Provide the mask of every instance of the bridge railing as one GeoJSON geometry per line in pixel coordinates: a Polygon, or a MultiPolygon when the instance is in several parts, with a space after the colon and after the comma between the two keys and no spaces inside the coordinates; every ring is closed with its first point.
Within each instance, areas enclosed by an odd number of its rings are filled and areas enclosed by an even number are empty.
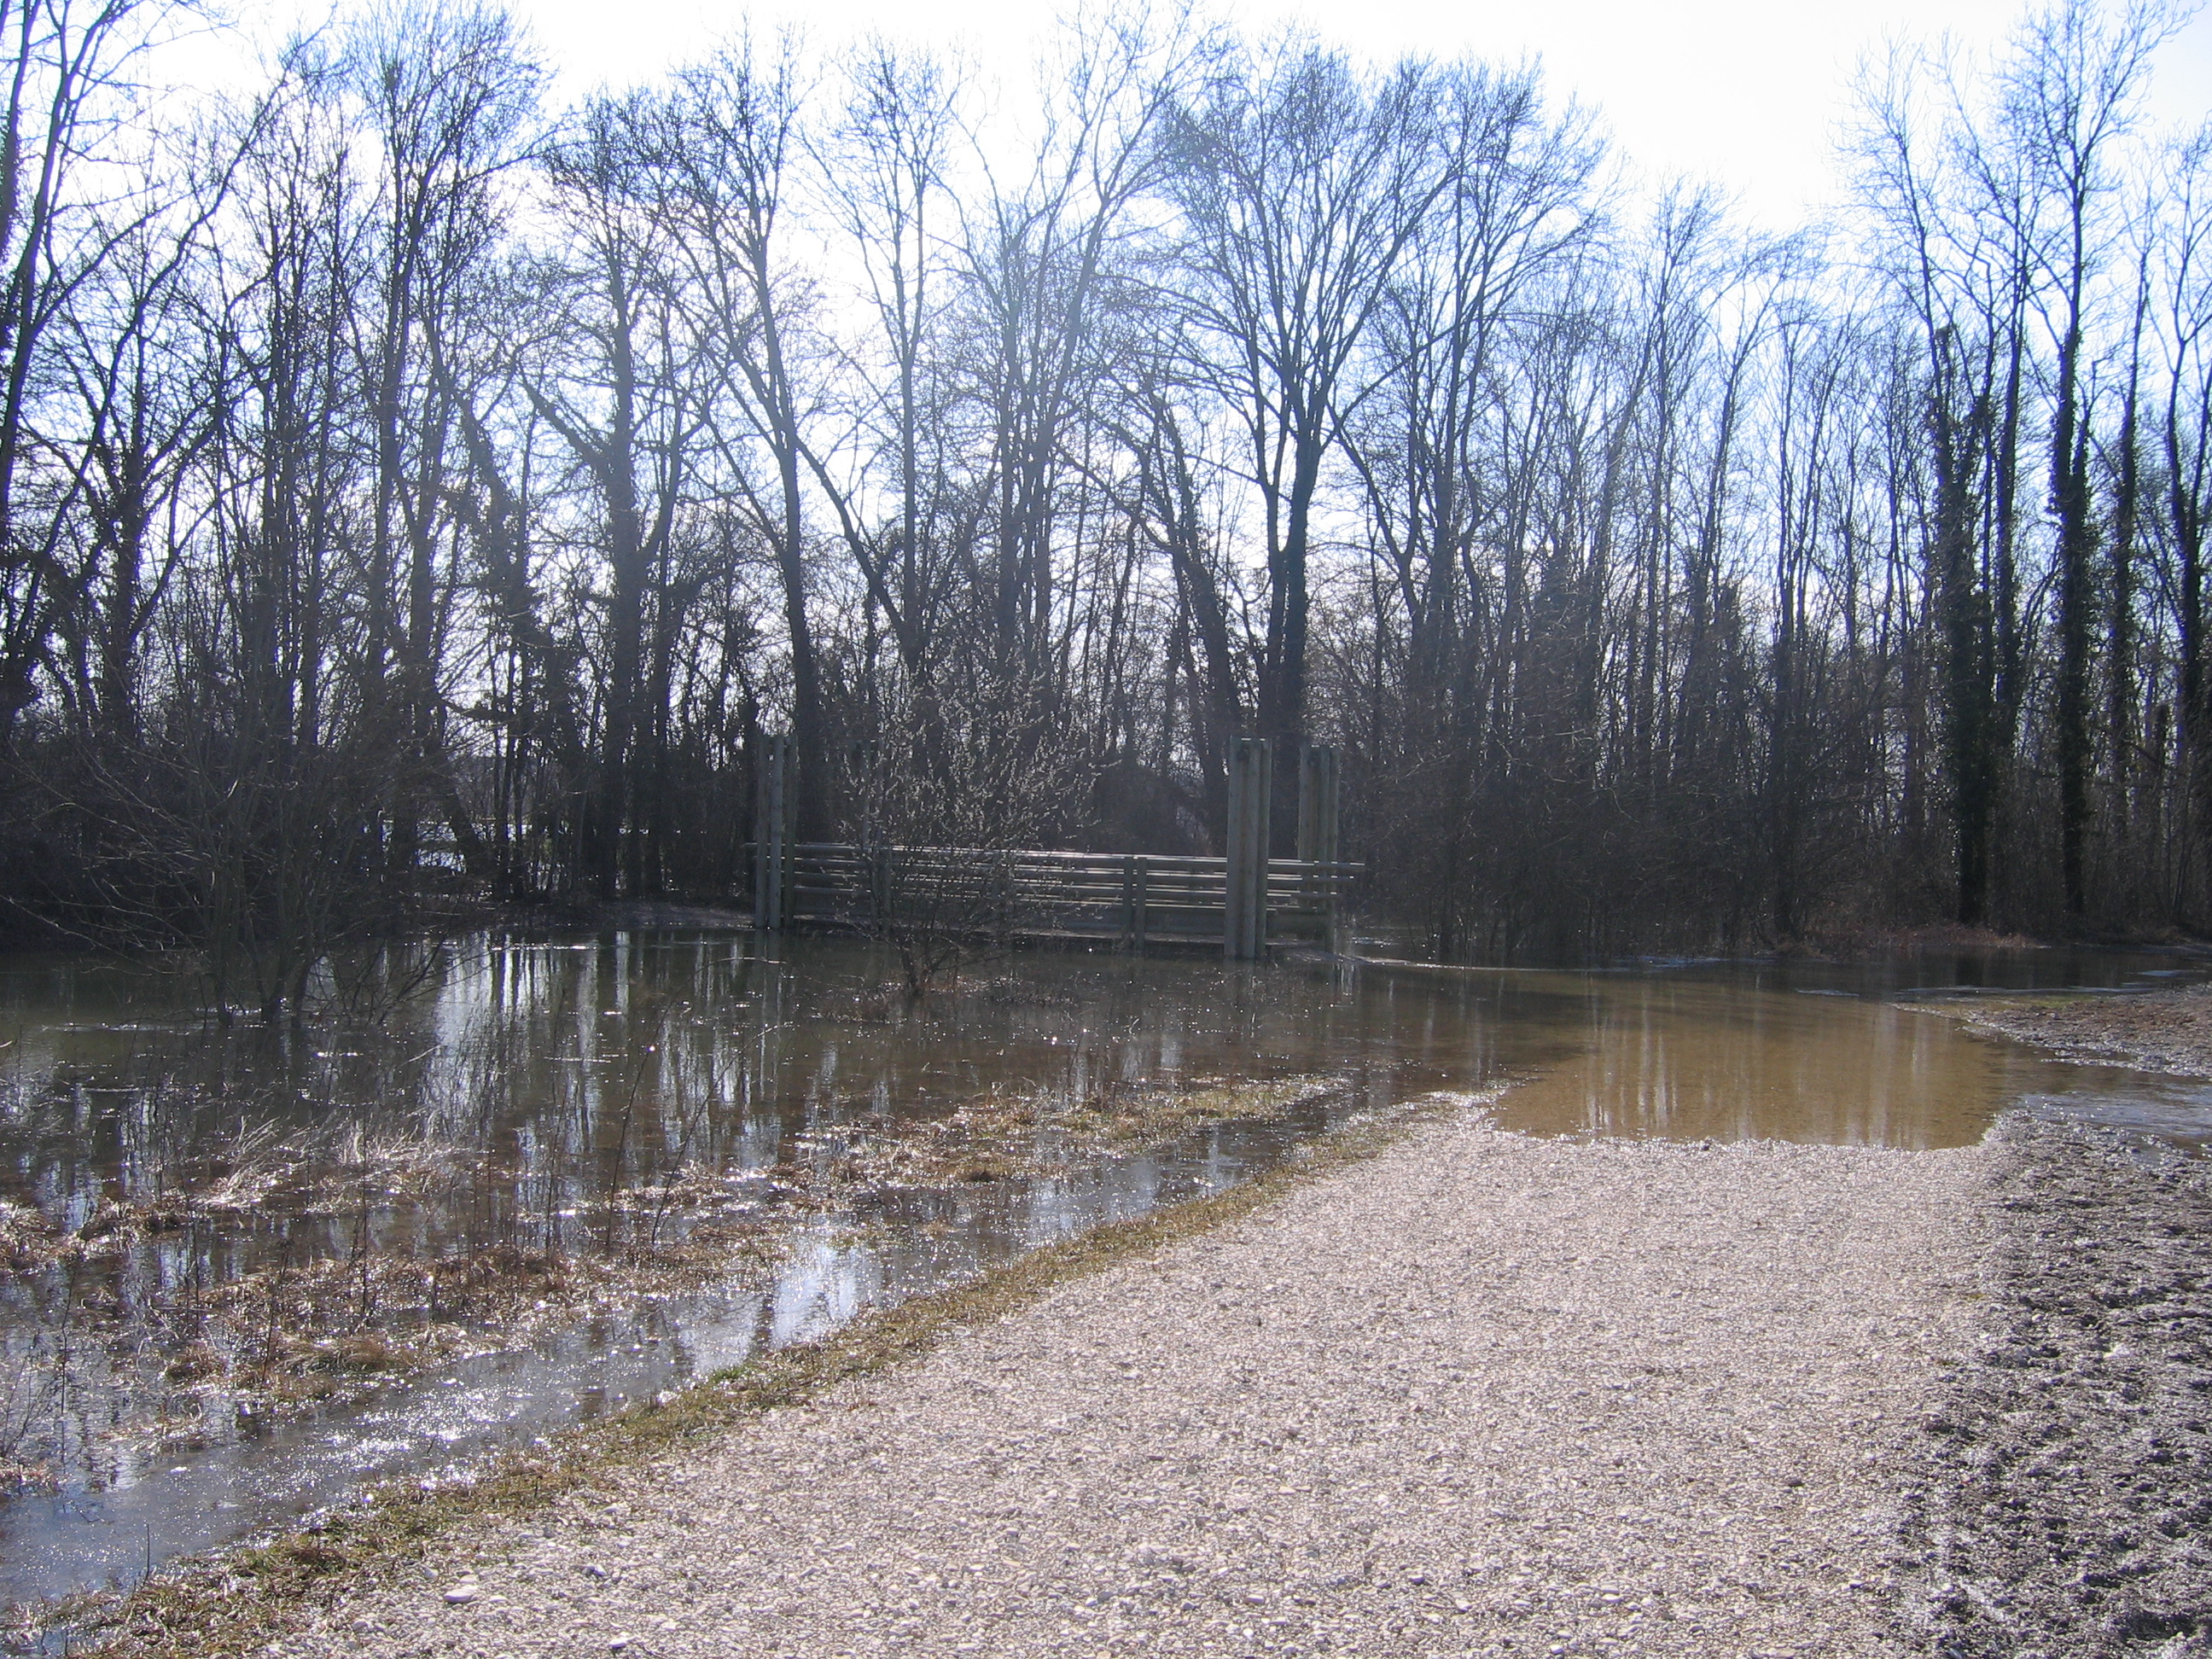
{"type": "MultiPolygon", "coordinates": [[[[1220,858],[1167,854],[890,847],[848,843],[798,843],[784,848],[784,915],[791,924],[809,927],[881,932],[918,927],[1012,935],[1108,939],[1136,950],[1151,944],[1221,944],[1228,902],[1229,862],[1220,858]]],[[[1342,898],[1364,866],[1347,863],[1270,859],[1266,878],[1266,933],[1276,943],[1303,942],[1334,949],[1342,898]]]]}
{"type": "Polygon", "coordinates": [[[1268,739],[1239,736],[1227,752],[1224,857],[793,842],[786,776],[793,762],[787,734],[763,732],[757,762],[756,839],[752,844],[756,927],[772,933],[790,926],[865,928],[879,935],[920,927],[951,933],[1111,939],[1139,948],[1155,941],[1218,944],[1231,961],[1264,957],[1271,940],[1308,940],[1336,950],[1344,891],[1363,867],[1337,860],[1339,772],[1334,748],[1308,744],[1299,748],[1296,859],[1268,859],[1275,753],[1268,739]]]}

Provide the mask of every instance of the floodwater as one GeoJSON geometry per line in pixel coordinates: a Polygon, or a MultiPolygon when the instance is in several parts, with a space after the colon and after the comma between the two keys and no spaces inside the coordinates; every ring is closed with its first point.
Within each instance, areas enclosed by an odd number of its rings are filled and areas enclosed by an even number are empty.
{"type": "Polygon", "coordinates": [[[696,931],[488,935],[376,961],[331,994],[346,1013],[301,1033],[214,1025],[185,974],[82,957],[0,958],[0,1202],[96,1239],[109,1216],[167,1216],[54,1262],[0,1261],[0,1465],[44,1472],[0,1495],[0,1605],[127,1584],[163,1561],[288,1525],[380,1478],[464,1479],[471,1461],[652,1395],[1097,1223],[1232,1185],[1347,1118],[1438,1091],[1510,1087],[1493,1109],[1503,1127],[1544,1134],[1784,1139],[1923,1147],[1968,1144],[2013,1103],[2200,1142],[2212,1133],[2212,1089],[2110,1068],[2069,1065],[1966,1033],[1914,1000],[1984,988],[2147,988],[2202,973],[2183,958],[2044,951],[1903,957],[1875,965],[1670,963],[1579,974],[1293,962],[1246,969],[1196,958],[1016,952],[914,1010],[891,991],[892,964],[856,945],[696,931]],[[677,1243],[711,1223],[774,1244],[741,1268],[653,1281],[483,1340],[415,1371],[285,1404],[179,1373],[224,1285],[317,1264],[507,1251],[548,1259],[677,1243]],[[1127,1089],[1194,1087],[1221,1079],[1283,1080],[1282,1103],[1135,1145],[1070,1139],[1054,1113],[1127,1089]],[[1006,1169],[854,1177],[855,1158],[981,1099],[1028,1102],[1031,1158],[1006,1169]]]}

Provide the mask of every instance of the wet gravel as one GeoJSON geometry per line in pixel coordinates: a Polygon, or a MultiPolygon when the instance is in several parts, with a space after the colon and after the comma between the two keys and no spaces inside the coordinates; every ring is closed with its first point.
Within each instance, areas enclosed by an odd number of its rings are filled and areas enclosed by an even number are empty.
{"type": "Polygon", "coordinates": [[[1066,1286],[1024,1313],[964,1334],[933,1355],[536,1517],[459,1538],[405,1583],[341,1601],[276,1652],[325,1655],[1878,1655],[1899,1650],[1897,1613],[1918,1588],[1897,1569],[1901,1484],[1945,1386],[1971,1349],[1988,1245],[1984,1148],[1928,1152],[1773,1145],[1540,1141],[1496,1132],[1470,1115],[1302,1188],[1245,1221],[1066,1286]]]}
{"type": "Polygon", "coordinates": [[[1914,1645],[1952,1659],[2095,1659],[2117,1655],[2212,1656],[2212,1164],[2089,1127],[2010,1119],[1991,1138],[1996,1248],[1989,1279],[1984,1346],[1950,1380],[1942,1406],[1929,1419],[1920,1468],[1908,1475],[1905,1570],[1917,1583],[1901,1605],[1914,1645]]]}
{"type": "Polygon", "coordinates": [[[2142,1070],[2197,1078],[2212,1078],[2212,986],[2197,985],[2166,992],[2015,1001],[1934,1006],[1976,1026],[2079,1060],[2122,1065],[2142,1070]]]}

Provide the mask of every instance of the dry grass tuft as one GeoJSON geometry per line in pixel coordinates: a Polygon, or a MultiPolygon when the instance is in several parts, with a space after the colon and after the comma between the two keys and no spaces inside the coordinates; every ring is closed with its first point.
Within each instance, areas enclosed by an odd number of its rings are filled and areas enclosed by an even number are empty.
{"type": "Polygon", "coordinates": [[[549,1324],[574,1322],[586,1310],[629,1304],[641,1293],[731,1277],[778,1260],[785,1243],[757,1223],[705,1224],[666,1244],[600,1255],[557,1255],[505,1246],[440,1258],[376,1254],[259,1270],[190,1297],[184,1310],[199,1319],[201,1336],[181,1350],[163,1373],[171,1382],[252,1395],[276,1408],[365,1394],[386,1379],[493,1346],[510,1344],[549,1324]]]}
{"type": "Polygon", "coordinates": [[[1346,1091],[1346,1079],[1328,1076],[1301,1076],[1273,1080],[1190,1079],[1170,1082],[1112,1082],[1079,1094],[994,1088],[971,1097],[944,1116],[836,1130],[793,1139],[794,1153],[767,1172],[799,1203],[826,1204],[849,1190],[1002,1181],[1053,1173],[1082,1159],[1164,1146],[1211,1122],[1273,1117],[1346,1091]]]}
{"type": "Polygon", "coordinates": [[[0,1199],[0,1269],[27,1273],[44,1267],[68,1253],[71,1242],[58,1225],[36,1207],[0,1199]]]}

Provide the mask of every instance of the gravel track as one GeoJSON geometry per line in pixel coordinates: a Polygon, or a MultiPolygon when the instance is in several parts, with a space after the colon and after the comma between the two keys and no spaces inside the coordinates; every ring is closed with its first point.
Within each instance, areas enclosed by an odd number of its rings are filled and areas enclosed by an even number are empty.
{"type": "Polygon", "coordinates": [[[1233,1225],[1066,1286],[1021,1314],[963,1334],[925,1360],[735,1433],[684,1463],[629,1472],[606,1491],[459,1538],[404,1583],[339,1602],[276,1651],[301,1655],[700,1656],[1436,1654],[1885,1655],[1893,1649],[1899,1471],[1971,1334],[1986,1249],[1985,1152],[1539,1140],[1498,1133],[1472,1116],[1437,1122],[1233,1225]]]}

